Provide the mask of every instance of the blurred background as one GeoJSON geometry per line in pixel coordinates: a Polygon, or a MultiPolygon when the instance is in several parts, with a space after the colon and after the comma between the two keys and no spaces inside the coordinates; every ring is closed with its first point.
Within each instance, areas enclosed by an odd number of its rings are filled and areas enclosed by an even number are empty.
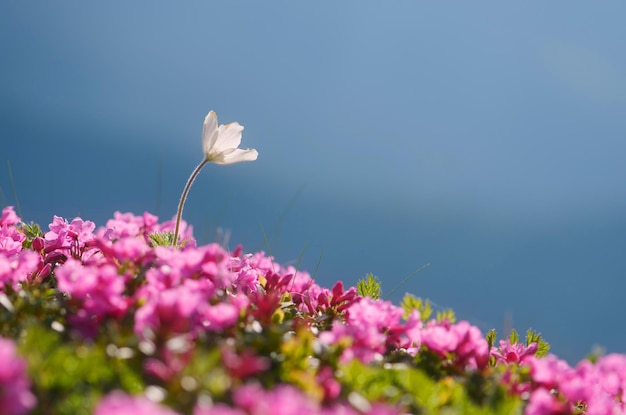
{"type": "Polygon", "coordinates": [[[626,3],[618,0],[592,4],[581,0],[536,3],[375,1],[305,2],[110,1],[106,2],[4,0],[0,5],[0,184],[2,205],[18,205],[23,219],[47,226],[55,215],[88,219],[102,227],[115,211],[157,214],[162,221],[172,218],[186,179],[202,157],[201,133],[203,117],[214,108],[222,124],[237,121],[245,126],[242,147],[258,149],[260,158],[255,163],[205,167],[190,192],[184,215],[200,243],[219,240],[232,248],[241,243],[246,251],[269,250],[279,263],[299,265],[327,287],[339,279],[352,286],[370,271],[382,281],[385,296],[422,265],[431,264],[395,291],[390,299],[398,304],[406,291],[428,299],[485,330],[534,329],[542,333],[556,354],[573,364],[600,345],[608,352],[626,352],[626,270],[626,56],[624,52],[626,3]]]}

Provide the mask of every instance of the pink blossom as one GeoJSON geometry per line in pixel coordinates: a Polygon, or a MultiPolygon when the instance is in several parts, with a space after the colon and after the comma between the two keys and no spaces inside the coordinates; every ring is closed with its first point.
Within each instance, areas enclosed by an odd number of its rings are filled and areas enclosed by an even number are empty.
{"type": "Polygon", "coordinates": [[[247,415],[247,413],[241,410],[236,408],[232,408],[226,405],[222,404],[218,404],[207,406],[203,406],[200,404],[194,408],[193,415],[247,415]]]}
{"type": "Polygon", "coordinates": [[[131,396],[119,391],[114,391],[102,399],[95,408],[94,415],[178,415],[178,413],[169,408],[163,406],[151,401],[143,396],[131,396]]]}
{"type": "Polygon", "coordinates": [[[228,371],[230,375],[236,378],[243,379],[254,376],[268,369],[269,369],[271,363],[268,357],[263,356],[259,356],[252,350],[246,350],[239,352],[237,352],[227,345],[221,348],[222,361],[225,367],[228,371]]]}
{"type": "Polygon", "coordinates": [[[103,239],[98,239],[96,242],[96,246],[100,249],[107,261],[122,263],[122,264],[133,263],[144,266],[153,259],[152,251],[149,245],[143,238],[131,237],[126,237],[115,241],[114,243],[103,239]]]}
{"type": "Polygon", "coordinates": [[[566,410],[566,406],[561,402],[557,398],[554,394],[545,389],[541,388],[532,392],[528,403],[525,409],[525,415],[557,415],[570,413],[570,411],[566,410]]]}
{"type": "Polygon", "coordinates": [[[538,349],[538,344],[534,342],[527,346],[521,343],[512,344],[508,338],[507,340],[500,340],[499,344],[499,348],[495,349],[495,348],[491,351],[491,355],[495,357],[497,362],[504,364],[515,363],[520,364],[524,362],[528,357],[533,356],[538,349]]]}
{"type": "Polygon", "coordinates": [[[270,390],[264,390],[259,384],[253,383],[242,386],[234,392],[233,399],[236,405],[240,408],[245,410],[251,415],[292,415],[317,414],[319,410],[319,404],[309,398],[301,391],[292,385],[286,384],[279,384],[270,390]]]}
{"type": "Polygon", "coordinates": [[[219,331],[225,328],[234,326],[238,320],[242,309],[237,306],[237,305],[226,302],[222,302],[215,304],[211,304],[207,302],[201,304],[198,310],[198,314],[203,326],[209,331],[219,331]]]}
{"type": "Polygon", "coordinates": [[[223,295],[218,298],[211,282],[207,279],[182,279],[180,285],[169,287],[154,277],[154,270],[149,270],[147,274],[147,285],[140,289],[137,296],[142,304],[135,314],[135,333],[141,336],[148,330],[165,334],[190,332],[196,334],[201,331],[218,331],[236,324],[242,311],[248,306],[249,300],[244,294],[223,295]]]}
{"type": "Polygon", "coordinates": [[[560,381],[566,374],[571,372],[571,368],[565,361],[558,358],[552,354],[548,354],[546,357],[539,358],[532,356],[527,359],[527,362],[530,367],[531,372],[530,373],[534,382],[549,390],[557,387],[560,381]]]}
{"type": "Polygon", "coordinates": [[[26,364],[24,360],[18,356],[15,344],[10,340],[0,337],[0,413],[4,415],[19,415],[26,414],[36,405],[36,399],[30,390],[30,383],[26,373],[26,364]]]}
{"type": "Polygon", "coordinates": [[[455,364],[461,367],[468,367],[472,369],[484,368],[487,365],[489,357],[489,345],[478,328],[465,321],[461,321],[451,327],[458,339],[458,345],[455,351],[455,364]]]}
{"type": "Polygon", "coordinates": [[[13,225],[0,225],[0,252],[3,252],[7,255],[13,255],[17,253],[22,250],[22,245],[26,238],[26,236],[21,232],[13,225]]]}
{"type": "Polygon", "coordinates": [[[183,279],[204,279],[216,288],[223,289],[232,284],[233,275],[228,267],[230,257],[226,251],[216,244],[211,244],[198,248],[181,250],[170,247],[155,247],[154,252],[156,258],[153,271],[149,277],[152,283],[158,283],[165,287],[177,286],[183,279]]]}
{"type": "Polygon", "coordinates": [[[599,378],[602,379],[602,386],[605,391],[613,396],[621,402],[626,402],[626,355],[613,353],[602,357],[597,361],[595,367],[599,374],[599,378]]]}
{"type": "Polygon", "coordinates": [[[17,288],[18,284],[29,281],[30,276],[38,270],[41,262],[41,256],[33,251],[28,250],[24,250],[9,256],[0,251],[0,288],[5,284],[11,284],[13,288],[17,288]]]}
{"type": "MultiPolygon", "coordinates": [[[[343,353],[341,357],[343,361],[348,361],[353,358],[357,358],[365,363],[369,363],[386,352],[388,348],[410,345],[412,341],[408,336],[420,323],[418,314],[406,324],[401,324],[403,309],[385,301],[376,300],[366,297],[357,302],[352,303],[346,310],[345,322],[335,321],[330,332],[322,332],[319,337],[322,343],[331,344],[340,342],[344,338],[349,339],[351,344],[343,353]]],[[[412,337],[418,337],[414,333],[412,337]]]]}
{"type": "Polygon", "coordinates": [[[118,318],[124,314],[128,307],[128,301],[122,296],[125,288],[126,277],[118,274],[118,270],[115,266],[108,264],[100,266],[88,266],[75,259],[70,258],[63,264],[58,266],[55,272],[59,290],[70,294],[71,300],[78,308],[78,312],[71,317],[72,322],[81,330],[86,337],[92,337],[97,329],[97,325],[107,316],[118,318]]]}
{"type": "Polygon", "coordinates": [[[6,206],[6,207],[2,209],[2,213],[0,216],[0,226],[5,226],[3,225],[12,226],[17,225],[20,221],[20,219],[16,214],[14,210],[13,206],[6,206]]]}
{"type": "Polygon", "coordinates": [[[458,344],[458,339],[455,333],[451,331],[449,323],[440,324],[433,320],[422,330],[422,344],[432,351],[438,354],[443,358],[447,357],[447,354],[455,350],[458,344]]]}
{"type": "Polygon", "coordinates": [[[141,236],[145,242],[150,243],[149,234],[159,231],[158,220],[159,218],[146,212],[141,216],[136,216],[131,213],[122,213],[118,211],[113,214],[113,219],[107,220],[106,227],[98,229],[97,233],[99,237],[107,236],[111,240],[115,240],[130,237],[132,238],[141,236]]]}
{"type": "Polygon", "coordinates": [[[95,224],[90,221],[84,221],[80,218],[74,218],[71,223],[55,215],[53,221],[49,226],[50,231],[44,235],[45,243],[44,252],[52,254],[56,252],[75,259],[87,260],[94,254],[93,243],[95,239],[95,235],[93,232],[95,228],[95,224]]]}
{"type": "Polygon", "coordinates": [[[463,369],[467,367],[474,369],[483,367],[488,363],[489,350],[488,343],[483,337],[479,329],[465,321],[461,321],[455,324],[451,324],[447,321],[438,322],[432,321],[422,330],[422,343],[429,349],[444,358],[448,358],[450,354],[454,354],[453,359],[453,364],[457,367],[463,369]]]}
{"type": "Polygon", "coordinates": [[[143,305],[135,312],[135,325],[134,330],[137,335],[142,336],[149,331],[165,334],[178,334],[192,331],[199,325],[197,309],[206,299],[206,294],[193,288],[193,284],[186,283],[179,286],[154,291],[145,299],[143,305]]]}

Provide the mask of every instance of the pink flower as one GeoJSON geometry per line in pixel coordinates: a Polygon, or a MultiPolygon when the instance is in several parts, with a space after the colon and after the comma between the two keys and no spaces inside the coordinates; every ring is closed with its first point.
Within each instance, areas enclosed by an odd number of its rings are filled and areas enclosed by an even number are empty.
{"type": "Polygon", "coordinates": [[[443,358],[447,358],[449,354],[454,354],[453,364],[460,369],[464,369],[468,367],[475,369],[484,367],[488,363],[489,350],[488,343],[483,337],[479,329],[465,321],[461,321],[455,324],[450,324],[448,321],[438,322],[431,321],[422,331],[422,342],[427,348],[441,356],[443,358]]]}
{"type": "Polygon", "coordinates": [[[450,330],[450,325],[446,323],[444,324],[440,324],[432,320],[422,331],[422,344],[432,351],[438,354],[443,358],[447,357],[447,354],[455,350],[458,344],[458,339],[455,333],[450,330]]]}
{"type": "Polygon", "coordinates": [[[230,375],[236,378],[243,379],[254,376],[268,369],[269,369],[271,363],[268,357],[262,356],[258,356],[251,350],[245,350],[238,353],[228,346],[224,346],[221,350],[222,354],[222,361],[225,367],[228,371],[230,375]]]}
{"type": "Polygon", "coordinates": [[[36,399],[30,391],[30,382],[26,374],[26,362],[18,356],[15,345],[11,340],[5,339],[0,337],[0,413],[4,415],[19,415],[26,414],[36,405],[36,399]]]}
{"type": "Polygon", "coordinates": [[[10,284],[15,288],[21,283],[28,281],[31,275],[37,271],[41,262],[41,256],[33,251],[27,250],[23,250],[16,254],[8,256],[4,253],[0,251],[0,288],[5,284],[10,284]]]}
{"type": "Polygon", "coordinates": [[[536,342],[531,343],[530,345],[526,346],[521,343],[512,344],[508,338],[507,340],[500,340],[498,349],[494,348],[491,352],[491,355],[495,357],[497,362],[504,364],[515,363],[520,364],[524,362],[528,357],[533,356],[538,349],[538,346],[536,342]]]}
{"type": "Polygon", "coordinates": [[[487,365],[489,357],[489,345],[478,328],[465,321],[461,321],[452,326],[452,330],[456,335],[458,339],[458,345],[455,351],[456,358],[454,363],[460,367],[468,367],[472,369],[482,368],[487,365]]]}
{"type": "Polygon", "coordinates": [[[126,281],[126,277],[118,274],[117,268],[109,263],[101,266],[88,266],[75,259],[70,258],[62,265],[58,266],[55,272],[59,290],[70,294],[71,300],[78,308],[78,312],[70,317],[75,326],[87,337],[91,337],[95,335],[99,323],[107,317],[119,318],[125,313],[128,307],[128,302],[123,296],[126,281]]]}
{"type": "Polygon", "coordinates": [[[259,384],[253,383],[242,386],[234,392],[233,399],[236,405],[240,408],[245,410],[251,415],[292,415],[317,414],[319,410],[319,405],[294,386],[287,384],[280,384],[269,390],[264,390],[259,384]]]}
{"type": "Polygon", "coordinates": [[[247,415],[247,413],[239,409],[233,408],[223,404],[219,404],[208,406],[203,406],[199,404],[194,408],[193,415],[247,415]]]}
{"type": "Polygon", "coordinates": [[[0,216],[0,226],[4,226],[5,225],[9,226],[13,226],[19,223],[20,219],[16,214],[13,208],[13,206],[8,206],[4,208],[3,207],[2,213],[0,216]]]}
{"type": "Polygon", "coordinates": [[[149,234],[159,230],[157,217],[146,212],[141,216],[136,216],[131,213],[122,213],[118,211],[114,213],[113,219],[108,220],[105,228],[98,229],[97,233],[99,237],[107,235],[110,240],[115,240],[124,238],[141,236],[145,242],[150,242],[149,234]]]}
{"type": "Polygon", "coordinates": [[[555,355],[550,354],[544,357],[539,358],[532,356],[527,359],[527,362],[530,367],[530,374],[534,382],[549,390],[558,387],[561,379],[572,370],[566,362],[556,357],[555,355]]]}
{"type": "Polygon", "coordinates": [[[45,252],[50,253],[57,252],[71,258],[85,260],[89,259],[94,253],[93,244],[95,237],[93,232],[95,228],[95,224],[90,221],[84,221],[80,218],[74,218],[71,223],[55,215],[53,221],[49,226],[50,231],[45,234],[45,252]]]}
{"type": "Polygon", "coordinates": [[[104,397],[95,408],[94,415],[178,415],[178,413],[169,408],[165,407],[153,402],[146,398],[141,396],[131,396],[119,391],[115,391],[104,397]]]}
{"type": "Polygon", "coordinates": [[[22,243],[25,241],[26,237],[23,233],[19,232],[15,226],[9,225],[0,225],[0,252],[3,252],[7,255],[12,255],[16,254],[22,250],[22,243]]]}
{"type": "Polygon", "coordinates": [[[156,290],[150,293],[149,296],[135,314],[135,325],[134,330],[136,334],[142,337],[149,331],[156,332],[166,335],[180,334],[192,331],[199,326],[197,309],[203,302],[207,301],[205,293],[198,290],[194,289],[192,283],[187,283],[179,286],[160,290],[156,290]]]}
{"type": "Polygon", "coordinates": [[[525,415],[557,415],[570,413],[564,404],[558,400],[556,396],[545,389],[541,388],[532,392],[528,403],[525,409],[525,415]]]}
{"type": "Polygon", "coordinates": [[[419,315],[415,315],[405,324],[400,324],[404,310],[386,301],[375,300],[365,297],[351,304],[346,310],[345,324],[340,321],[335,321],[330,332],[322,332],[319,338],[322,343],[331,344],[339,342],[345,338],[349,339],[351,344],[343,353],[341,358],[344,362],[356,358],[367,364],[385,353],[389,349],[411,345],[414,340],[419,340],[413,330],[420,325],[419,315]]]}

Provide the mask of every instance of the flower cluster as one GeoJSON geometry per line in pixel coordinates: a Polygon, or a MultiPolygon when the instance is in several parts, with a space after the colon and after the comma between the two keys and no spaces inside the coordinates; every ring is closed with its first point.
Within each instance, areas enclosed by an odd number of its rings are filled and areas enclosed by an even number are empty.
{"type": "Polygon", "coordinates": [[[470,410],[476,413],[577,414],[623,414],[626,395],[626,356],[609,354],[593,362],[585,360],[573,368],[553,355],[543,356],[536,337],[524,344],[503,339],[496,348],[468,321],[456,321],[451,313],[431,319],[429,309],[407,300],[400,307],[340,281],[329,288],[318,285],[307,272],[278,264],[262,252],[246,254],[241,246],[230,252],[217,244],[197,246],[190,226],[181,224],[182,247],[160,242],[153,236],[174,231],[175,220],[159,223],[157,216],[118,213],[102,227],[76,217],[70,221],[55,216],[46,233],[21,222],[10,206],[0,216],[0,297],[4,324],[0,327],[0,414],[25,414],[49,405],[53,413],[94,413],[98,415],[127,414],[261,415],[270,414],[344,414],[463,413],[470,410]]]}

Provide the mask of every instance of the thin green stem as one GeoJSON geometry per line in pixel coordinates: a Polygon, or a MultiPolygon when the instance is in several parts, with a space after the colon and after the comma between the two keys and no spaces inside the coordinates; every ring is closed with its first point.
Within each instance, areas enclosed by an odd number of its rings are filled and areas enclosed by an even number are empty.
{"type": "Polygon", "coordinates": [[[186,199],[189,191],[193,183],[201,170],[209,161],[205,158],[194,170],[190,176],[186,184],[180,199],[178,206],[174,236],[173,245],[175,247],[177,246],[178,236],[179,231],[180,223],[182,216],[184,205],[186,199]]]}
{"type": "Polygon", "coordinates": [[[415,275],[430,266],[430,263],[428,263],[423,265],[415,271],[407,276],[383,299],[387,300],[402,286],[410,279],[415,275]]]}

